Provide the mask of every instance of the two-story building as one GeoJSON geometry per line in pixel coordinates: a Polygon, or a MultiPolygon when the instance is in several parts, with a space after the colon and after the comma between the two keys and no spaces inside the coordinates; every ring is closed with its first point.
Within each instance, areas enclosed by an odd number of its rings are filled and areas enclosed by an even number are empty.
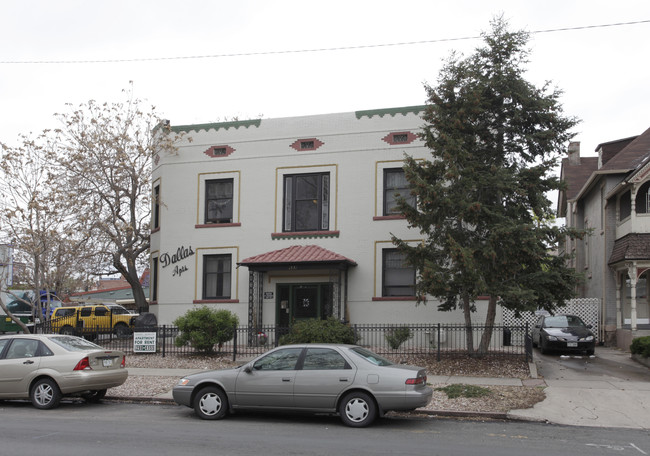
{"type": "MultiPolygon", "coordinates": [[[[288,325],[299,319],[333,317],[354,323],[442,323],[463,321],[460,313],[438,312],[436,300],[417,306],[414,291],[416,273],[390,241],[392,234],[413,243],[421,242],[422,234],[410,228],[395,206],[398,195],[412,200],[402,168],[405,154],[420,160],[431,156],[418,135],[424,123],[420,116],[424,106],[411,107],[275,119],[263,119],[168,127],[171,131],[184,134],[176,154],[155,155],[153,171],[153,226],[151,240],[151,309],[162,323],[169,323],[196,305],[208,305],[233,311],[244,325],[288,325]]],[[[479,319],[484,308],[479,302],[479,319]]]]}
{"type": "Polygon", "coordinates": [[[650,129],[638,136],[602,143],[596,149],[598,157],[580,157],[580,143],[572,143],[569,147],[569,157],[562,162],[561,178],[567,182],[567,189],[559,194],[558,215],[566,218],[567,226],[589,229],[589,234],[582,240],[566,240],[565,249],[574,253],[573,266],[585,274],[585,280],[579,291],[581,297],[601,298],[601,341],[627,349],[633,337],[650,334],[650,302],[648,296],[648,276],[650,268],[650,129]]]}

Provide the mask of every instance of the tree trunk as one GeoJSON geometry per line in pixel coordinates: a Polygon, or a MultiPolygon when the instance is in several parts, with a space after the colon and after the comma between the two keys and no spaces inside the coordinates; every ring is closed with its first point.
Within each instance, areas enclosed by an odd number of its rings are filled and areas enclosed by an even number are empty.
{"type": "Polygon", "coordinates": [[[474,350],[473,337],[473,333],[471,317],[471,304],[469,296],[463,296],[463,305],[462,303],[465,323],[465,331],[467,350],[470,356],[473,356],[474,350]]]}
{"type": "Polygon", "coordinates": [[[479,355],[482,356],[486,355],[491,341],[496,314],[497,300],[497,296],[490,296],[488,306],[484,330],[478,351],[479,355]]]}
{"type": "Polygon", "coordinates": [[[137,308],[139,313],[145,312],[149,312],[149,305],[142,286],[138,280],[136,288],[132,284],[132,289],[136,308],[137,308]]]}

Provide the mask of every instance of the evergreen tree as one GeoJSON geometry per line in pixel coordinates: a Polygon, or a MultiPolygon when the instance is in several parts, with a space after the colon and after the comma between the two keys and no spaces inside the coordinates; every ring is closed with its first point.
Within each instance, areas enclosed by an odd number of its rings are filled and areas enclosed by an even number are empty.
{"type": "Polygon", "coordinates": [[[411,227],[419,229],[425,240],[419,245],[411,245],[394,237],[394,241],[418,271],[417,290],[420,303],[428,293],[440,300],[439,310],[463,309],[466,327],[471,328],[475,301],[480,296],[490,296],[484,331],[478,350],[474,350],[472,331],[467,331],[467,347],[471,354],[483,354],[487,351],[498,305],[517,311],[544,309],[551,311],[573,296],[580,275],[566,266],[566,257],[554,255],[553,250],[565,235],[582,236],[580,232],[553,225],[551,203],[545,195],[561,187],[561,182],[551,175],[561,152],[573,135],[570,131],[578,122],[575,118],[565,116],[559,99],[562,92],[547,82],[539,89],[523,78],[529,52],[526,47],[529,37],[525,31],[509,32],[503,17],[492,20],[492,33],[482,33],[484,44],[466,59],[452,54],[441,71],[437,87],[425,86],[428,98],[422,137],[431,152],[431,160],[418,161],[406,156],[404,170],[418,203],[415,209],[402,200],[400,206],[411,227]]]}

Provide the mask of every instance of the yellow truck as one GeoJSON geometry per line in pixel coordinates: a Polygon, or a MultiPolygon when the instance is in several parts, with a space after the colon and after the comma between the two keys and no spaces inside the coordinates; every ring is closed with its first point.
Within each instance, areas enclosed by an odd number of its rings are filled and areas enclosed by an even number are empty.
{"type": "Polygon", "coordinates": [[[93,337],[99,334],[108,334],[112,333],[119,337],[126,337],[132,334],[135,320],[138,315],[132,313],[120,306],[112,305],[83,305],[85,306],[65,307],[61,307],[54,309],[50,322],[52,332],[56,333],[89,337],[93,337]]]}

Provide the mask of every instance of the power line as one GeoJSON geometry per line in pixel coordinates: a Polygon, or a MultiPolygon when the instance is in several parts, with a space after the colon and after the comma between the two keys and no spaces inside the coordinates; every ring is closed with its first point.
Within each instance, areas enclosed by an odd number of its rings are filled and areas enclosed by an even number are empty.
{"type": "MultiPolygon", "coordinates": [[[[204,55],[161,57],[122,59],[74,60],[8,61],[0,61],[0,64],[85,64],[108,63],[126,63],[160,61],[206,59],[239,57],[262,56],[274,55],[308,53],[329,52],[348,50],[355,50],[388,47],[393,47],[417,45],[480,39],[482,36],[467,36],[469,37],[445,38],[439,39],[390,43],[322,48],[251,52],[235,53],[204,55]]],[[[558,32],[582,30],[601,28],[625,26],[650,23],[650,20],[639,20],[641,21],[624,22],[604,24],[580,26],[530,31],[531,34],[553,33],[558,32]]]]}

